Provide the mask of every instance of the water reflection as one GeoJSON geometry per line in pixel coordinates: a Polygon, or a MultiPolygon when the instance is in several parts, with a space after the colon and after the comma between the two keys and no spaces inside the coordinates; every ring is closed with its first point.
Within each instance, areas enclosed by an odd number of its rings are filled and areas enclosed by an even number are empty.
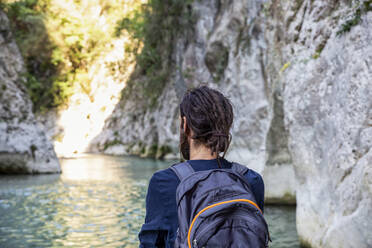
{"type": "MultiPolygon", "coordinates": [[[[145,197],[149,178],[155,171],[169,166],[170,162],[162,162],[131,157],[114,157],[98,155],[85,155],[75,159],[65,159],[61,161],[63,174],[59,175],[19,176],[0,176],[0,247],[130,247],[138,247],[137,234],[144,220],[145,197]]],[[[275,243],[270,247],[298,247],[296,238],[293,209],[284,211],[277,208],[267,208],[267,217],[273,228],[272,233],[275,243]],[[294,230],[294,231],[286,233],[274,228],[283,226],[285,230],[294,230]]]]}
{"type": "Polygon", "coordinates": [[[140,159],[136,157],[115,157],[111,156],[83,154],[76,158],[70,159],[62,159],[63,173],[61,178],[65,181],[72,180],[107,181],[120,181],[129,179],[138,181],[139,180],[147,180],[157,170],[165,168],[169,166],[170,162],[159,161],[150,159],[140,159]]]}
{"type": "Polygon", "coordinates": [[[273,241],[270,246],[272,248],[299,248],[299,241],[297,237],[297,232],[295,222],[296,221],[295,214],[295,207],[291,206],[270,206],[265,208],[265,218],[268,223],[272,241],[273,241]]]}

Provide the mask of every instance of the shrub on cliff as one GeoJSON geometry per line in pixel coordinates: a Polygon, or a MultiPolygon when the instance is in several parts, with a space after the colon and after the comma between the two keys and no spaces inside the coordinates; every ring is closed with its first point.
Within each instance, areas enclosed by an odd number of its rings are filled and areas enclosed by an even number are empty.
{"type": "Polygon", "coordinates": [[[127,85],[123,92],[123,97],[127,97],[134,90],[141,90],[148,103],[153,106],[156,102],[157,98],[161,93],[169,77],[173,67],[176,66],[172,62],[171,57],[174,47],[174,43],[179,34],[185,32],[193,26],[193,18],[191,10],[191,4],[194,0],[149,0],[148,3],[142,5],[142,7],[120,20],[117,24],[115,35],[120,36],[123,30],[127,31],[133,39],[138,40],[138,46],[130,50],[136,54],[137,70],[127,85]]]}

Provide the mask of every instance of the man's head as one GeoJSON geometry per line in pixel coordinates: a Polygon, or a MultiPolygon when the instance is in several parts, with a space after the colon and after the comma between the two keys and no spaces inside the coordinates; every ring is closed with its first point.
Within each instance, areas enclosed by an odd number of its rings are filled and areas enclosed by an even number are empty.
{"type": "Polygon", "coordinates": [[[186,160],[190,159],[190,150],[202,146],[210,150],[212,156],[218,157],[222,152],[224,157],[231,140],[230,131],[233,121],[233,109],[229,100],[219,92],[206,86],[202,86],[188,91],[184,96],[180,105],[181,126],[180,129],[180,149],[183,156],[186,160]]]}

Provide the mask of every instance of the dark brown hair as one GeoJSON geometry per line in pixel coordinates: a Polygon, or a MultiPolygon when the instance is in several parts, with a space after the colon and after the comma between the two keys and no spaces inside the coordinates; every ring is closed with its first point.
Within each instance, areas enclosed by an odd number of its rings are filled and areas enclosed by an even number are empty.
{"type": "MultiPolygon", "coordinates": [[[[193,131],[193,135],[191,138],[195,140],[197,144],[202,144],[211,149],[213,155],[215,152],[219,158],[219,153],[223,153],[222,158],[224,157],[231,141],[230,129],[233,122],[233,109],[231,103],[223,94],[218,91],[205,86],[200,86],[200,87],[190,90],[184,95],[180,105],[180,112],[181,118],[186,116],[187,127],[193,131]]],[[[188,135],[190,130],[185,130],[188,135]]]]}

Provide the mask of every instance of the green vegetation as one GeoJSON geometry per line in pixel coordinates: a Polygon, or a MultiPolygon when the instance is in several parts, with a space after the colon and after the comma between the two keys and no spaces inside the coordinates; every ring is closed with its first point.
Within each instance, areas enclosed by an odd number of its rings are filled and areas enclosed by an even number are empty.
{"type": "Polygon", "coordinates": [[[155,158],[157,153],[158,147],[156,144],[154,144],[150,146],[147,151],[147,157],[150,157],[155,158]]]}
{"type": "Polygon", "coordinates": [[[30,94],[32,100],[34,104],[34,108],[38,109],[42,106],[49,107],[53,107],[56,103],[65,101],[68,85],[61,83],[62,80],[58,76],[60,62],[56,56],[57,46],[50,41],[44,22],[45,20],[45,14],[51,1],[23,0],[25,1],[12,2],[2,1],[0,6],[8,16],[12,25],[13,33],[26,63],[27,71],[23,78],[30,94]]]}
{"type": "Polygon", "coordinates": [[[168,153],[172,153],[172,148],[170,146],[164,145],[162,147],[161,145],[157,152],[156,157],[156,158],[161,159],[163,159],[165,155],[170,154],[168,153]]]}
{"type": "MultiPolygon", "coordinates": [[[[125,52],[135,56],[137,64],[136,69],[123,93],[123,98],[135,92],[146,100],[149,105],[154,106],[166,83],[174,66],[171,60],[171,56],[175,40],[181,32],[187,32],[192,25],[191,4],[193,0],[149,0],[147,4],[139,0],[68,0],[64,1],[52,0],[0,0],[0,8],[6,13],[10,20],[14,36],[24,58],[27,70],[23,78],[34,105],[34,111],[41,111],[67,104],[71,95],[77,91],[87,95],[93,101],[91,82],[89,75],[89,67],[109,50],[111,41],[124,35],[129,36],[132,42],[126,43],[125,52]]],[[[122,72],[127,71],[127,65],[123,65],[118,68],[122,72]]],[[[116,66],[115,62],[112,67],[116,66]]]]}
{"type": "Polygon", "coordinates": [[[33,143],[30,147],[31,154],[33,158],[34,160],[35,158],[35,152],[37,149],[37,148],[33,143]]]}
{"type": "Polygon", "coordinates": [[[299,237],[300,245],[301,248],[311,248],[313,247],[308,241],[303,239],[304,238],[299,237]]]}
{"type": "Polygon", "coordinates": [[[265,17],[269,17],[271,12],[272,4],[272,3],[273,2],[270,1],[262,3],[261,11],[262,11],[265,17]]]}
{"type": "Polygon", "coordinates": [[[290,67],[291,63],[292,62],[287,62],[287,63],[283,65],[283,66],[280,70],[279,72],[282,73],[289,67],[290,67]]]}
{"type": "Polygon", "coordinates": [[[353,27],[357,25],[361,22],[361,19],[362,15],[369,11],[372,11],[372,0],[366,0],[364,1],[357,1],[357,6],[356,4],[355,10],[350,18],[344,23],[342,25],[340,29],[337,33],[338,36],[350,31],[352,27],[353,27]]]}
{"type": "Polygon", "coordinates": [[[210,51],[208,51],[205,57],[205,63],[208,69],[211,73],[215,82],[218,83],[222,78],[224,74],[224,72],[228,64],[228,60],[229,52],[227,48],[220,42],[216,42],[211,45],[210,51]]]}
{"type": "Polygon", "coordinates": [[[174,47],[174,41],[181,32],[187,32],[193,24],[192,19],[191,7],[192,0],[149,0],[147,4],[142,5],[142,7],[117,23],[117,27],[114,34],[118,36],[122,34],[123,30],[127,31],[133,39],[138,41],[137,46],[127,49],[136,54],[137,69],[123,92],[123,97],[126,98],[135,91],[141,91],[149,106],[154,106],[158,97],[161,93],[170,75],[171,69],[176,65],[172,64],[171,57],[174,47]]]}
{"type": "Polygon", "coordinates": [[[318,59],[320,56],[320,52],[316,52],[316,53],[312,55],[312,59],[318,59]]]}
{"type": "Polygon", "coordinates": [[[109,147],[117,145],[123,145],[123,144],[120,140],[116,139],[115,139],[112,141],[107,142],[104,144],[103,151],[104,151],[108,149],[109,147]]]}
{"type": "Polygon", "coordinates": [[[27,73],[23,77],[34,105],[35,111],[57,107],[67,103],[70,96],[77,91],[88,95],[92,100],[92,93],[88,71],[91,65],[103,54],[111,49],[110,45],[117,22],[129,12],[141,5],[141,1],[137,0],[81,0],[77,1],[39,0],[1,0],[0,8],[6,13],[10,20],[14,36],[24,58],[27,69],[27,73]]]}

